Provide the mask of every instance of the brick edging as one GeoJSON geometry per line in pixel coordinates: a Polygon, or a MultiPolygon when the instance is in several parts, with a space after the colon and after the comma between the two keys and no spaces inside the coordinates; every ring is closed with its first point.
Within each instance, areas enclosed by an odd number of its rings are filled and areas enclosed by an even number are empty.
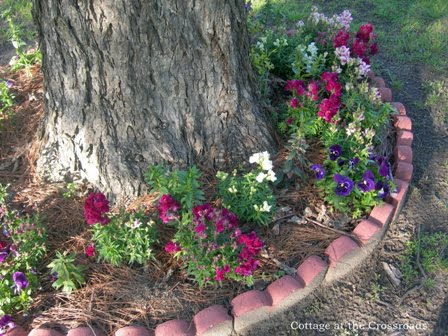
{"type": "MultiPolygon", "coordinates": [[[[372,71],[369,75],[371,85],[378,88],[383,102],[390,102],[397,112],[393,117],[393,122],[396,132],[396,143],[394,151],[394,181],[398,188],[397,192],[389,196],[384,204],[374,207],[368,218],[359,222],[351,234],[358,238],[358,242],[347,236],[342,236],[333,241],[325,250],[325,254],[328,258],[328,263],[319,257],[314,255],[305,259],[296,270],[295,276],[286,275],[272,283],[263,291],[251,290],[238,295],[231,300],[232,309],[230,313],[223,306],[214,305],[204,309],[197,313],[190,322],[179,320],[171,320],[157,325],[156,330],[149,330],[141,326],[130,326],[118,329],[114,336],[229,336],[234,332],[242,332],[262,321],[286,310],[308,297],[310,293],[321,286],[326,286],[344,277],[358,267],[368,258],[384,237],[390,223],[396,219],[402,208],[408,191],[413,172],[412,155],[412,144],[413,140],[412,121],[407,115],[404,105],[398,102],[392,102],[392,91],[386,87],[384,79],[375,76],[372,71]]],[[[61,336],[62,334],[54,330],[41,328],[31,330],[29,333],[20,326],[6,333],[7,336],[61,336]]],[[[86,327],[70,329],[66,336],[105,336],[97,330],[86,327]]]]}

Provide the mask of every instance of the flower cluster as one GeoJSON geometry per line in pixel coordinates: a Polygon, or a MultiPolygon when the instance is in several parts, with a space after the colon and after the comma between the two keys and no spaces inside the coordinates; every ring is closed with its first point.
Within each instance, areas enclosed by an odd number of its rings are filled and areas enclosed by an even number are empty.
{"type": "MultiPolygon", "coordinates": [[[[353,205],[367,209],[371,206],[375,205],[379,200],[383,200],[390,192],[392,184],[392,178],[390,166],[385,157],[374,155],[371,153],[366,157],[361,158],[357,156],[349,158],[344,155],[344,151],[341,145],[335,144],[330,147],[327,160],[324,163],[327,169],[318,164],[311,165],[311,169],[314,173],[319,186],[323,187],[329,195],[326,200],[333,200],[332,192],[334,196],[344,198],[353,205]],[[357,188],[358,192],[352,192],[357,188]]],[[[341,202],[335,202],[336,208],[341,202]]]]}
{"type": "Polygon", "coordinates": [[[272,162],[269,158],[269,153],[267,152],[260,152],[254,154],[249,158],[249,162],[252,163],[257,163],[262,171],[257,175],[256,180],[260,183],[266,180],[266,181],[270,181],[275,182],[276,178],[274,171],[272,170],[273,166],[272,162]]]}
{"type": "Polygon", "coordinates": [[[87,224],[92,225],[98,223],[102,225],[107,225],[110,221],[106,213],[110,211],[109,202],[103,193],[97,192],[99,193],[90,193],[84,204],[84,211],[85,217],[87,224]]]}
{"type": "Polygon", "coordinates": [[[175,200],[170,195],[166,194],[163,194],[156,209],[159,211],[159,217],[162,221],[164,223],[169,223],[170,221],[178,219],[179,217],[178,210],[179,212],[180,207],[179,203],[175,200]]]}
{"type": "MultiPolygon", "coordinates": [[[[217,175],[219,182],[217,187],[218,191],[218,196],[222,201],[223,206],[235,213],[239,219],[245,222],[253,222],[266,225],[270,222],[275,211],[275,199],[269,182],[275,182],[277,178],[273,169],[273,164],[269,157],[269,152],[260,152],[252,155],[249,159],[249,163],[258,164],[257,168],[243,175],[238,175],[236,170],[230,175],[219,171],[217,175]]],[[[292,83],[295,87],[300,88],[296,83],[292,83]]]]}
{"type": "Polygon", "coordinates": [[[256,258],[264,245],[254,232],[243,234],[240,229],[237,216],[225,208],[216,208],[208,204],[196,205],[192,210],[192,217],[186,216],[181,219],[186,222],[181,224],[173,240],[169,241],[165,247],[167,253],[174,254],[183,260],[188,271],[201,286],[219,283],[226,279],[243,280],[249,284],[252,280],[252,275],[259,263],[256,258]]]}
{"type": "Polygon", "coordinates": [[[334,117],[337,113],[340,107],[341,103],[341,98],[342,86],[339,82],[339,77],[337,73],[324,72],[321,76],[321,79],[325,87],[325,92],[329,95],[328,98],[324,98],[321,102],[319,106],[318,116],[322,118],[327,122],[332,122],[334,117]]]}
{"type": "Polygon", "coordinates": [[[243,246],[243,247],[238,257],[240,261],[240,265],[235,269],[235,273],[239,274],[243,276],[250,276],[257,267],[259,265],[259,261],[253,258],[261,251],[264,246],[263,242],[258,238],[255,232],[251,232],[250,234],[243,234],[237,237],[237,243],[243,246]]]}

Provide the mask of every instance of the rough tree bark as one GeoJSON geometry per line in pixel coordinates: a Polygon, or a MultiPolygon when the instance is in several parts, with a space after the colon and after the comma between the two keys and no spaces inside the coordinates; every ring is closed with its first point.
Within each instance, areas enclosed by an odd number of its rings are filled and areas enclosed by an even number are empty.
{"type": "Polygon", "coordinates": [[[114,197],[135,195],[143,191],[142,175],[151,163],[160,162],[181,165],[199,163],[221,167],[246,158],[255,151],[263,150],[274,151],[274,142],[264,118],[259,112],[253,89],[248,53],[248,42],[243,0],[33,0],[33,13],[39,32],[43,61],[46,113],[41,136],[44,143],[38,163],[38,170],[45,176],[53,180],[61,180],[66,175],[78,172],[96,187],[114,197]]]}

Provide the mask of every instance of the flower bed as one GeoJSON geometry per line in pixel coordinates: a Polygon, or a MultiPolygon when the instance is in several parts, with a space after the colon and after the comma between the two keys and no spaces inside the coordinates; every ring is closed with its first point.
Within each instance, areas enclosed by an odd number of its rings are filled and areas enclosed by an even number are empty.
{"type": "MultiPolygon", "coordinates": [[[[199,292],[209,289],[231,288],[233,294],[244,291],[246,285],[262,289],[278,277],[282,283],[296,289],[303,285],[282,275],[295,275],[302,259],[290,258],[293,250],[286,248],[288,257],[284,258],[275,237],[282,235],[279,225],[286,227],[290,218],[296,227],[309,222],[333,233],[318,253],[326,249],[331,262],[338,262],[340,254],[329,252],[328,248],[342,245],[347,253],[358,246],[348,236],[357,222],[352,220],[366,215],[392,193],[402,192],[403,188],[396,189],[388,157],[391,152],[383,145],[388,134],[393,107],[381,101],[380,90],[367,84],[370,59],[378,50],[372,25],[366,23],[354,34],[349,32],[351,16],[348,10],[330,19],[313,9],[308,24],[299,24],[296,31],[277,39],[273,31],[255,42],[252,51],[254,66],[261,78],[274,74],[285,76],[287,106],[278,116],[276,124],[288,140],[288,149],[281,152],[273,163],[266,152],[253,154],[243,169],[203,176],[195,166],[185,170],[173,170],[160,166],[151,167],[145,177],[153,193],[147,202],[133,210],[111,212],[107,199],[99,192],[89,194],[84,203],[85,220],[89,229],[70,252],[57,252],[46,274],[39,263],[45,251],[44,245],[45,233],[38,220],[9,210],[5,200],[6,190],[2,199],[4,238],[1,248],[2,276],[2,292],[6,303],[2,304],[2,331],[14,326],[9,314],[26,309],[45,274],[55,288],[70,292],[90,282],[84,266],[89,265],[91,277],[95,277],[95,271],[105,267],[113,275],[127,264],[134,265],[135,275],[141,276],[135,265],[149,265],[159,268],[166,283],[175,271],[176,280],[196,285],[199,292]],[[291,186],[300,188],[311,200],[293,209],[287,209],[293,198],[284,201],[285,193],[291,192],[291,186]],[[342,213],[350,215],[344,225],[338,227],[330,220],[339,220],[342,213]],[[204,193],[201,183],[205,179],[217,187],[204,193]],[[299,179],[308,176],[315,176],[316,187],[299,179]],[[311,195],[318,190],[323,199],[315,201],[311,195]],[[81,246],[86,255],[77,259],[73,250],[79,253],[81,246]],[[323,211],[310,214],[312,203],[323,211]],[[37,247],[44,252],[30,255],[37,247]]],[[[247,295],[248,299],[263,302],[262,306],[274,305],[276,287],[272,285],[265,291],[247,295]]],[[[247,308],[241,295],[231,303],[236,317],[245,315],[247,308]]],[[[410,154],[397,146],[396,162],[403,164],[402,157],[410,154]]],[[[370,237],[358,224],[357,230],[364,233],[358,239],[367,241],[370,237]]],[[[303,266],[299,278],[308,285],[306,273],[303,266]]],[[[127,316],[121,319],[127,324],[134,319],[127,316]]],[[[325,266],[313,258],[323,272],[325,266]]],[[[291,236],[297,238],[298,231],[291,236]]],[[[283,229],[284,236],[289,229],[283,229]]]]}

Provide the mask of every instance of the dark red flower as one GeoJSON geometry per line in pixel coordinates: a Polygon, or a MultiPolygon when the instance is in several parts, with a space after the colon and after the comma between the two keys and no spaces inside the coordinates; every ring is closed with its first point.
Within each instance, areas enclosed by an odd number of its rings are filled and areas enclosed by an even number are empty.
{"type": "Polygon", "coordinates": [[[347,31],[343,30],[339,30],[336,35],[333,41],[333,44],[335,48],[338,48],[342,46],[347,46],[349,41],[350,35],[347,31]]]}
{"type": "Polygon", "coordinates": [[[368,43],[371,37],[371,33],[373,32],[373,25],[370,23],[369,23],[362,25],[359,29],[359,30],[356,36],[356,37],[362,40],[363,42],[368,43]]]}
{"type": "Polygon", "coordinates": [[[378,52],[378,45],[376,42],[374,43],[370,46],[370,53],[372,56],[377,54],[378,52]]]}
{"type": "Polygon", "coordinates": [[[354,54],[361,58],[365,55],[367,48],[366,44],[360,39],[356,39],[353,45],[353,50],[354,54]]]}
{"type": "Polygon", "coordinates": [[[110,220],[105,213],[109,212],[110,208],[109,207],[109,202],[103,193],[90,193],[84,204],[84,211],[85,217],[87,224],[92,225],[98,223],[104,225],[108,224],[110,220]]]}

